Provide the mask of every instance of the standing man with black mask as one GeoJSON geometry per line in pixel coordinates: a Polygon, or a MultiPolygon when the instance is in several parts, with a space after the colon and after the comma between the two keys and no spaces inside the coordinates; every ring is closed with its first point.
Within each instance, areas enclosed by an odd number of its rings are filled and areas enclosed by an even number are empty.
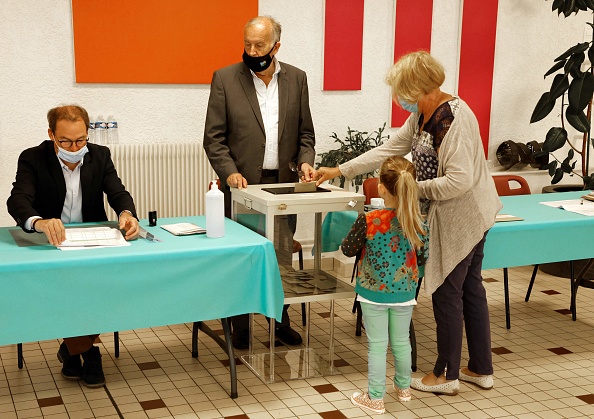
{"type": "MultiPolygon", "coordinates": [[[[290,169],[289,164],[294,162],[302,173],[302,180],[312,181],[315,139],[313,124],[310,111],[307,78],[303,71],[288,64],[279,62],[275,57],[280,47],[281,25],[271,17],[259,16],[248,21],[244,29],[244,43],[243,62],[214,71],[206,119],[203,145],[211,164],[219,177],[225,197],[226,216],[230,218],[231,210],[230,188],[244,188],[251,184],[262,184],[298,181],[298,174],[290,169]]],[[[232,318],[233,333],[232,337],[234,348],[245,349],[248,344],[248,314],[232,318]]],[[[289,345],[299,345],[302,341],[301,336],[291,328],[286,305],[281,323],[276,322],[276,334],[280,340],[289,345]]],[[[286,237],[282,238],[285,243],[291,243],[296,224],[296,216],[289,216],[284,220],[288,227],[280,229],[286,237]]],[[[280,264],[285,257],[277,251],[280,264]]]]}

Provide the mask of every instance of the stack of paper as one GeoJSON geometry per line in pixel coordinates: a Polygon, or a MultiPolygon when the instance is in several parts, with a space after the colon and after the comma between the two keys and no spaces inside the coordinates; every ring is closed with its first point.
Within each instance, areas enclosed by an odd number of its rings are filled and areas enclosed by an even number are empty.
{"type": "Polygon", "coordinates": [[[185,235],[202,234],[206,233],[206,229],[192,223],[176,223],[174,224],[161,225],[161,229],[162,228],[173,234],[177,236],[185,235]]]}
{"type": "Polygon", "coordinates": [[[107,227],[89,227],[85,228],[66,228],[66,240],[57,247],[62,250],[71,250],[89,248],[105,247],[126,246],[131,245],[123,237],[119,229],[107,227]]]}

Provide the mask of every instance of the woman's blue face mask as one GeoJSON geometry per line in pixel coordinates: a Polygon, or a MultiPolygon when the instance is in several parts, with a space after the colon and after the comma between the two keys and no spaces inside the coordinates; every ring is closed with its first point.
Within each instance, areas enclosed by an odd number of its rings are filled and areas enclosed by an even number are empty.
{"type": "Polygon", "coordinates": [[[400,104],[402,108],[412,113],[414,113],[418,112],[418,103],[411,104],[399,98],[398,99],[400,104]]]}

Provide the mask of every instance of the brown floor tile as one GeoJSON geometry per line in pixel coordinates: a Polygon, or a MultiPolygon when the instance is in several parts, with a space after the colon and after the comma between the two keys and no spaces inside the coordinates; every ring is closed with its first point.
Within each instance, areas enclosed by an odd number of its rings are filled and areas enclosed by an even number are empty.
{"type": "Polygon", "coordinates": [[[513,353],[512,351],[504,347],[495,347],[497,348],[492,348],[492,352],[498,355],[503,355],[513,353]]]}
{"type": "Polygon", "coordinates": [[[321,312],[323,313],[318,313],[319,316],[323,318],[329,318],[330,316],[330,312],[321,312]]]}
{"type": "MultiPolygon", "coordinates": [[[[230,365],[229,359],[224,359],[220,360],[221,363],[222,364],[226,367],[229,367],[230,365]]],[[[236,365],[241,365],[243,364],[241,360],[241,359],[236,357],[235,360],[236,365]]]]}
{"type": "Polygon", "coordinates": [[[37,399],[38,404],[40,408],[51,406],[54,406],[63,404],[63,399],[59,396],[55,396],[57,397],[53,397],[37,399]]]}
{"type": "Polygon", "coordinates": [[[337,367],[343,367],[351,365],[346,361],[342,359],[336,359],[334,362],[334,366],[337,367]]]}
{"type": "Polygon", "coordinates": [[[561,347],[556,347],[558,348],[548,348],[548,350],[558,355],[564,355],[573,353],[573,352],[565,348],[561,347]]]}
{"type": "Polygon", "coordinates": [[[224,417],[224,419],[249,419],[249,416],[245,414],[239,414],[241,415],[237,415],[224,417]]]}
{"type": "Polygon", "coordinates": [[[331,384],[324,384],[326,385],[321,385],[313,386],[313,388],[321,394],[340,391],[333,385],[331,384]]]}
{"type": "Polygon", "coordinates": [[[156,399],[152,400],[142,401],[140,403],[141,407],[145,410],[149,410],[162,408],[166,407],[166,406],[162,399],[156,399]]]}
{"type": "Polygon", "coordinates": [[[139,363],[137,364],[140,369],[144,371],[145,370],[156,369],[161,368],[158,362],[156,361],[152,361],[154,362],[139,363]]]}
{"type": "Polygon", "coordinates": [[[499,282],[499,281],[493,278],[489,277],[485,277],[484,279],[483,277],[483,281],[488,283],[495,282],[499,282]]]}
{"type": "Polygon", "coordinates": [[[318,413],[322,418],[327,419],[345,419],[348,417],[338,410],[333,410],[335,411],[320,412],[318,413]]]}
{"type": "Polygon", "coordinates": [[[577,396],[578,400],[579,399],[589,404],[594,404],[594,394],[585,394],[587,395],[577,396]]]}
{"type": "Polygon", "coordinates": [[[567,309],[560,309],[558,310],[554,310],[557,312],[561,314],[562,314],[566,315],[571,314],[571,310],[567,309]]]}
{"type": "Polygon", "coordinates": [[[541,292],[548,295],[552,295],[561,294],[560,292],[553,290],[545,290],[541,291],[541,292]]]}

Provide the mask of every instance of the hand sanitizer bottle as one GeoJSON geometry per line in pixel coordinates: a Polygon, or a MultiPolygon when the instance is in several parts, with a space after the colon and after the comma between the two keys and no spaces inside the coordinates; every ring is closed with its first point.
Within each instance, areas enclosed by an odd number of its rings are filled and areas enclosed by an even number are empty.
{"type": "Polygon", "coordinates": [[[210,185],[210,189],[206,194],[206,235],[210,238],[217,238],[225,236],[225,220],[224,197],[223,192],[218,189],[217,181],[213,180],[210,185]]]}

